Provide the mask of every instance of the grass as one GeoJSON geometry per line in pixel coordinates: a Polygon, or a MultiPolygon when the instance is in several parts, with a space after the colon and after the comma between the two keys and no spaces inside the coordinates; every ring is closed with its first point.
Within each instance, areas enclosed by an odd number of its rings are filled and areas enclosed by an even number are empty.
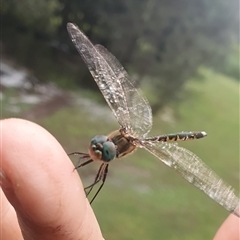
{"type": "MultiPolygon", "coordinates": [[[[122,159],[113,161],[110,166],[110,170],[106,184],[98,197],[92,205],[105,238],[113,240],[148,239],[148,240],[163,239],[173,240],[178,239],[185,240],[212,239],[219,226],[227,216],[228,212],[183,179],[176,173],[146,151],[140,149],[134,154],[122,159]]],[[[190,81],[186,88],[189,98],[178,107],[179,117],[172,119],[171,123],[163,121],[161,113],[154,117],[152,135],[189,130],[202,130],[207,132],[208,136],[202,140],[186,142],[179,144],[194,152],[223,179],[237,189],[239,189],[239,101],[238,84],[230,79],[206,69],[200,69],[201,73],[204,78],[204,82],[190,81]]],[[[116,128],[118,124],[106,122],[102,119],[96,118],[84,110],[78,107],[66,108],[38,121],[42,125],[54,135],[64,147],[67,152],[76,151],[86,151],[91,137],[97,134],[107,134],[116,128]]],[[[94,165],[81,169],[80,174],[85,185],[92,180],[99,164],[94,165]]]]}

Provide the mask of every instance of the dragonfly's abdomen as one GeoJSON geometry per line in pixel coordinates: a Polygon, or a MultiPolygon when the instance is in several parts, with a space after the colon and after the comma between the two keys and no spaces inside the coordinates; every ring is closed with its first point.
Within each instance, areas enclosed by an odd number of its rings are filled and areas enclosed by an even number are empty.
{"type": "Polygon", "coordinates": [[[159,142],[163,142],[178,141],[182,141],[198,139],[202,138],[206,136],[207,136],[206,132],[181,132],[179,133],[175,133],[162,135],[150,138],[149,138],[144,139],[148,141],[159,142]]]}

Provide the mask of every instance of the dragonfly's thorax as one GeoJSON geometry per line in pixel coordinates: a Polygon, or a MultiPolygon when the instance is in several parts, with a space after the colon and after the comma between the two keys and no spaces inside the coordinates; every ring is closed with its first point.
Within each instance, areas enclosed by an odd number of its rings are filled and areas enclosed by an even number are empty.
{"type": "Polygon", "coordinates": [[[131,153],[136,150],[137,146],[134,142],[132,138],[124,135],[121,130],[116,130],[108,135],[108,138],[115,144],[116,148],[116,157],[119,158],[131,153]]]}
{"type": "Polygon", "coordinates": [[[109,162],[115,158],[116,156],[116,147],[112,140],[107,137],[108,136],[100,135],[96,135],[91,141],[89,148],[89,154],[92,160],[96,161],[100,161],[109,162]]]}

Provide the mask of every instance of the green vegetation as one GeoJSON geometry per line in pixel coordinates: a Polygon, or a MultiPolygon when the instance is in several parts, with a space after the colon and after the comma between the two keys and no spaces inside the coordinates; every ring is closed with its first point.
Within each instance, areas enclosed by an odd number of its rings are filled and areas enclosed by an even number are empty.
{"type": "MultiPolygon", "coordinates": [[[[176,173],[147,152],[139,149],[135,154],[112,163],[106,184],[98,197],[92,205],[102,230],[105,239],[118,240],[143,239],[154,240],[159,239],[178,240],[193,240],[211,239],[226,216],[228,212],[184,180],[176,173]]],[[[200,72],[203,78],[204,82],[190,81],[185,89],[186,99],[177,109],[179,117],[173,116],[171,123],[162,121],[163,115],[159,114],[154,117],[153,134],[167,133],[185,130],[205,130],[209,135],[201,140],[181,143],[181,145],[191,150],[195,153],[221,177],[235,188],[239,189],[239,106],[238,83],[207,69],[201,69],[200,72]]],[[[86,151],[90,140],[95,134],[105,134],[117,128],[116,122],[107,122],[102,118],[96,117],[85,110],[78,107],[63,109],[43,119],[39,122],[57,138],[67,152],[76,151],[86,151]]],[[[85,185],[91,182],[99,164],[95,163],[80,170],[80,174],[85,185]]]]}
{"type": "Polygon", "coordinates": [[[93,43],[100,43],[110,50],[130,72],[138,75],[138,84],[149,84],[148,79],[151,79],[152,92],[160,101],[152,102],[152,109],[155,114],[167,104],[180,100],[181,92],[187,81],[195,76],[200,66],[209,66],[238,80],[239,76],[238,66],[239,50],[238,36],[239,24],[238,1],[203,0],[180,1],[161,1],[157,0],[139,1],[118,0],[114,1],[103,0],[99,1],[77,0],[68,1],[64,0],[48,0],[36,1],[22,0],[20,6],[17,0],[9,0],[2,3],[0,10],[3,24],[1,25],[3,49],[4,54],[11,56],[31,71],[34,76],[41,81],[54,81],[60,86],[66,88],[72,88],[80,85],[83,88],[94,89],[90,76],[85,66],[72,55],[77,55],[76,50],[70,40],[66,30],[66,22],[73,22],[77,24],[93,43]],[[72,80],[70,84],[68,80],[69,76],[72,80]]]}

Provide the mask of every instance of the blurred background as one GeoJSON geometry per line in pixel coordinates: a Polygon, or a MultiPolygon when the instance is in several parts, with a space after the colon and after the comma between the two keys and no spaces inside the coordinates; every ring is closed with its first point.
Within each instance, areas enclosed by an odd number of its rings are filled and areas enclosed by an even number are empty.
{"type": "MultiPolygon", "coordinates": [[[[154,117],[153,128],[150,135],[183,131],[206,131],[209,135],[202,140],[179,143],[195,153],[219,175],[239,192],[239,10],[238,1],[208,0],[175,1],[151,0],[147,1],[107,0],[86,1],[44,0],[21,1],[10,0],[2,2],[1,7],[1,117],[20,117],[36,122],[52,133],[68,153],[75,151],[87,152],[89,142],[94,135],[107,134],[119,127],[90,74],[71,42],[66,29],[66,22],[74,22],[93,42],[102,44],[116,56],[132,77],[138,87],[140,87],[152,106],[154,117]]],[[[103,189],[92,206],[101,227],[105,239],[117,240],[142,239],[211,239],[222,222],[227,217],[228,212],[144,150],[139,150],[134,154],[111,163],[107,180],[103,189]]],[[[85,186],[92,182],[99,165],[96,163],[79,170],[85,186]]],[[[73,158],[74,165],[78,160],[73,158]]]]}

